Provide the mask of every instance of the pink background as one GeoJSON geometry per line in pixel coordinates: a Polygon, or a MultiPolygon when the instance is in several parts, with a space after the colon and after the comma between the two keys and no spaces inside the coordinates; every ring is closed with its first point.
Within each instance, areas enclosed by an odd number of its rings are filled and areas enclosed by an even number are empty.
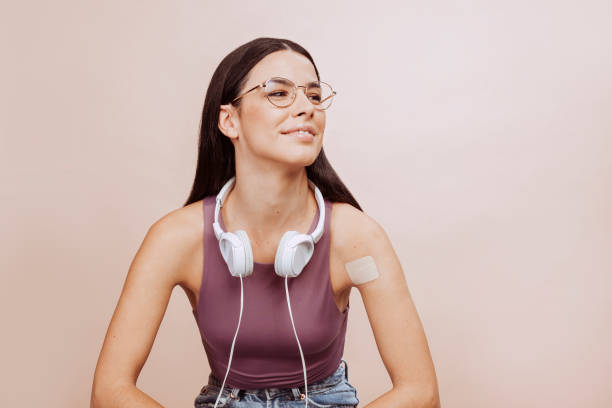
{"type": "MultiPolygon", "coordinates": [[[[328,115],[323,147],[335,168],[365,210],[384,227],[394,244],[430,343],[444,407],[609,407],[612,403],[612,274],[612,8],[609,1],[403,2],[311,1],[307,3],[213,1],[4,2],[0,7],[0,183],[0,243],[2,343],[0,350],[0,406],[87,407],[96,359],[131,260],[150,224],[185,201],[194,176],[199,121],[206,88],[217,63],[235,47],[258,36],[286,37],[310,50],[322,75],[339,92],[328,115]]],[[[177,286],[137,386],[167,407],[190,407],[210,372],[186,295],[177,286]]],[[[376,347],[357,289],[353,293],[345,355],[363,407],[391,386],[376,347]]]]}

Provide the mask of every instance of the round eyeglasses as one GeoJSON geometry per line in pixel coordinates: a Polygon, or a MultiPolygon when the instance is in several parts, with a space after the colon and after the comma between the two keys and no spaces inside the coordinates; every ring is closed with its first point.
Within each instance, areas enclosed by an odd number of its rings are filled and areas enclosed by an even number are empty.
{"type": "Polygon", "coordinates": [[[297,88],[304,88],[305,94],[310,102],[319,110],[324,110],[330,107],[332,100],[336,93],[329,84],[318,80],[309,83],[305,86],[298,86],[290,80],[282,77],[274,77],[250,89],[233,99],[230,103],[233,103],[247,94],[261,87],[264,89],[267,99],[274,105],[278,107],[286,107],[291,105],[295,100],[297,93],[297,88]]]}

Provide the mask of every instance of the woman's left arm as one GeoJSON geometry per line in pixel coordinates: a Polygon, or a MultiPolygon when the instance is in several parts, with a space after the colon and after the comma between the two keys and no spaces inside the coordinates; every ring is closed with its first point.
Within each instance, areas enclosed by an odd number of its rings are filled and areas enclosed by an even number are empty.
{"type": "Polygon", "coordinates": [[[364,213],[354,214],[350,237],[351,245],[348,246],[346,255],[350,256],[349,261],[370,255],[373,259],[379,276],[374,280],[356,285],[361,295],[379,352],[393,385],[392,389],[367,405],[368,408],[389,407],[416,407],[439,408],[440,402],[436,374],[423,327],[413,302],[398,258],[384,229],[374,220],[364,213]]]}

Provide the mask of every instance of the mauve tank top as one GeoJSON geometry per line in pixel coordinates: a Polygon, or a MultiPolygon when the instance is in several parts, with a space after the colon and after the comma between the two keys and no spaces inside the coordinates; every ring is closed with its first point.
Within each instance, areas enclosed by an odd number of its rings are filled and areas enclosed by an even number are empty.
{"type": "MultiPolygon", "coordinates": [[[[275,274],[273,263],[254,263],[253,274],[243,279],[244,291],[243,313],[226,385],[243,389],[277,388],[304,386],[304,378],[300,354],[291,323],[285,293],[285,279],[275,274]]],[[[323,235],[315,245],[313,255],[299,276],[287,279],[293,317],[306,364],[308,384],[311,384],[332,374],[339,366],[343,353],[349,306],[342,313],[337,309],[329,277],[329,263],[331,202],[325,199],[325,222],[323,235]]],[[[222,381],[226,373],[231,344],[237,327],[240,310],[240,278],[232,276],[223,258],[212,227],[216,196],[204,197],[204,266],[198,304],[194,313],[208,361],[213,375],[222,381]]],[[[312,233],[318,221],[319,213],[318,207],[308,233],[312,233]]],[[[221,214],[218,223],[226,230],[221,214]]]]}

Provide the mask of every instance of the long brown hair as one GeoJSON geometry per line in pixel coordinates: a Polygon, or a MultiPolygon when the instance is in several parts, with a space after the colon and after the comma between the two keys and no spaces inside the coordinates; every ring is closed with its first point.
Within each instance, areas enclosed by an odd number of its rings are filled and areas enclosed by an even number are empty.
{"type": "MultiPolygon", "coordinates": [[[[235,156],[234,147],[230,140],[222,134],[218,127],[220,105],[229,103],[237,96],[247,79],[247,74],[259,61],[272,52],[283,50],[291,50],[301,54],[308,58],[314,67],[318,79],[320,80],[319,73],[309,52],[295,42],[285,39],[261,37],[241,45],[225,57],[216,69],[211,79],[205,98],[200,125],[200,132],[197,163],[195,177],[189,197],[183,207],[211,195],[216,195],[227,181],[235,175],[235,156]]],[[[306,167],[307,177],[314,182],[326,199],[333,202],[345,202],[362,211],[360,206],[330,164],[322,147],[315,161],[306,167]]],[[[240,109],[240,99],[233,104],[240,109]]]]}

